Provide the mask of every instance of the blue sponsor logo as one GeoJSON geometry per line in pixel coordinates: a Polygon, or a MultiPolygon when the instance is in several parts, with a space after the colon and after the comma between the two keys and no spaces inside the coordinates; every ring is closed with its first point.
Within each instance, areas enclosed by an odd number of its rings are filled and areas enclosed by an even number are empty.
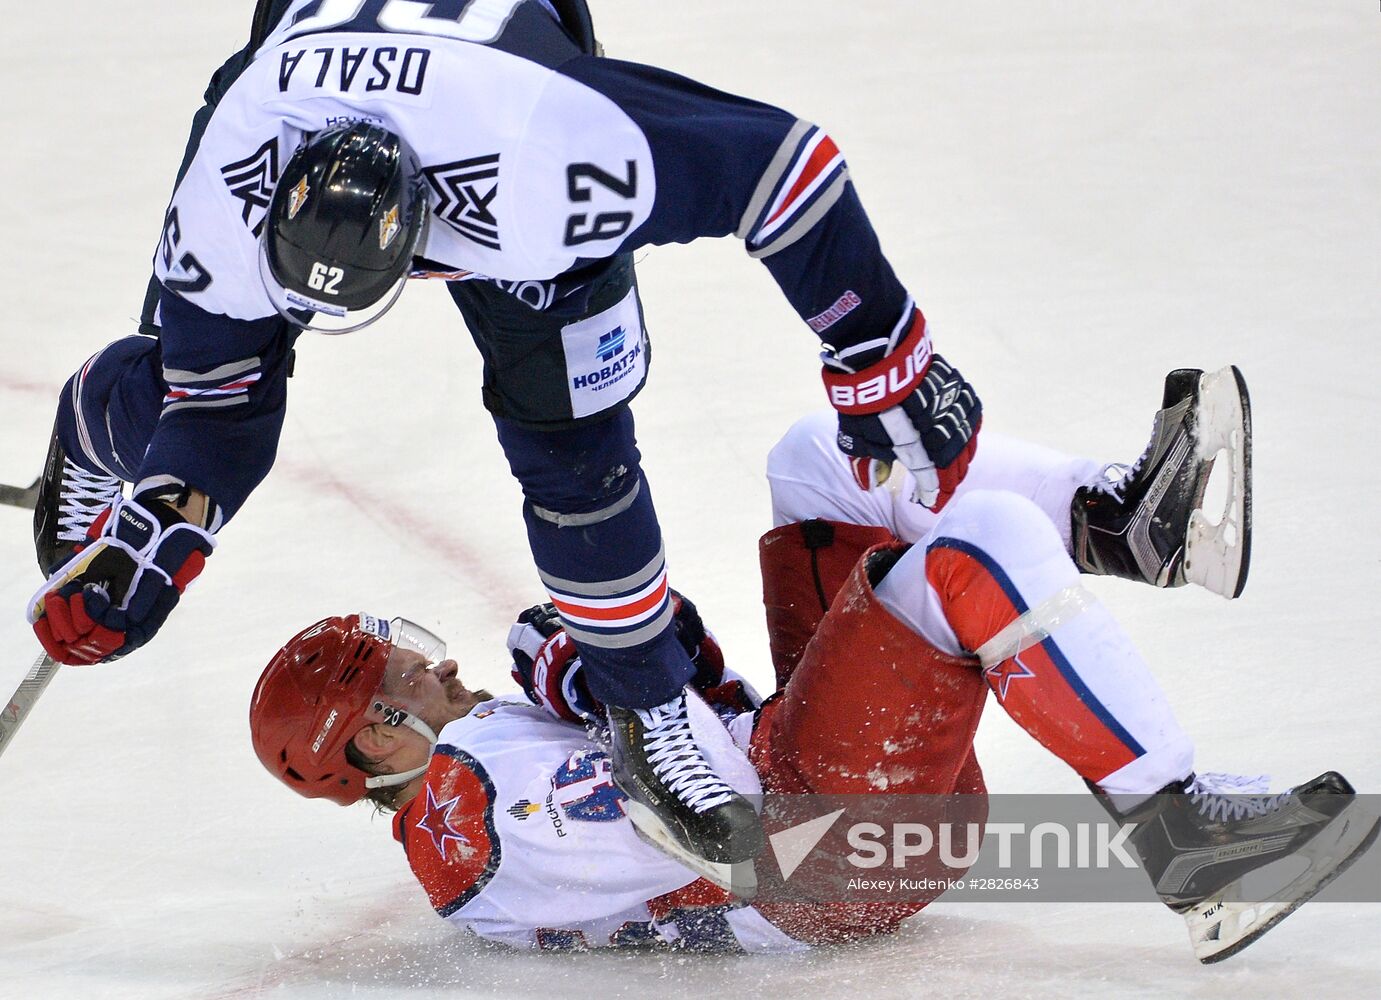
{"type": "Polygon", "coordinates": [[[600,336],[596,351],[599,360],[606,362],[611,360],[624,349],[626,335],[624,328],[620,326],[610,332],[600,336]]]}
{"type": "MultiPolygon", "coordinates": [[[[571,381],[572,390],[585,390],[601,391],[620,382],[627,376],[641,370],[637,367],[642,355],[642,345],[636,342],[627,351],[623,351],[622,340],[619,349],[607,353],[607,359],[616,359],[585,374],[573,377],[571,381]]],[[[622,337],[622,328],[614,332],[622,337]]],[[[606,360],[606,355],[601,353],[600,360],[606,360]]]]}

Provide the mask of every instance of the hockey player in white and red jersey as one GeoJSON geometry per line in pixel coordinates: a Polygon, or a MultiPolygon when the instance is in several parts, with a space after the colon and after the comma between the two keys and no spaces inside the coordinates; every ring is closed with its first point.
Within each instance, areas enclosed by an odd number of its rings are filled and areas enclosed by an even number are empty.
{"type": "MultiPolygon", "coordinates": [[[[677,637],[697,665],[690,722],[712,762],[744,794],[935,794],[982,802],[986,787],[972,739],[989,691],[1018,725],[1082,776],[1119,822],[1136,824],[1128,835],[1164,902],[1186,918],[1196,955],[1205,962],[1226,958],[1259,937],[1364,852],[1377,837],[1377,818],[1362,815],[1348,782],[1333,771],[1274,796],[1252,780],[1196,772],[1194,749],[1141,658],[1107,611],[1081,585],[1072,552],[1081,544],[1078,509],[1091,501],[1090,481],[1109,495],[1160,479],[1191,428],[1211,422],[1205,411],[1238,396],[1233,372],[1172,374],[1166,390],[1190,381],[1198,388],[1179,418],[1163,409],[1144,459],[1119,479],[1105,479],[1098,464],[992,435],[945,512],[926,515],[904,499],[910,481],[860,494],[825,415],[798,422],[768,459],[776,526],[759,545],[778,693],[764,704],[724,668],[716,646],[688,602],[676,608],[677,637]],[[1246,875],[1291,855],[1305,868],[1266,904],[1242,902],[1236,894],[1246,875]],[[732,743],[747,754],[752,768],[735,768],[732,743]]],[[[484,938],[518,946],[560,949],[661,943],[697,950],[784,951],[890,932],[930,900],[880,903],[736,898],[641,841],[627,817],[630,800],[611,782],[609,754],[579,723],[602,715],[583,679],[579,654],[549,605],[522,614],[507,640],[527,703],[467,690],[437,642],[406,622],[353,615],[323,620],[292,639],[270,662],[257,686],[249,713],[254,746],[266,768],[298,793],[348,804],[366,797],[397,811],[393,829],[417,878],[440,916],[484,938]]],[[[1178,473],[1172,508],[1140,503],[1192,531],[1210,463],[1201,456],[1178,473]]],[[[1245,475],[1244,437],[1224,441],[1225,460],[1245,475]]]]}

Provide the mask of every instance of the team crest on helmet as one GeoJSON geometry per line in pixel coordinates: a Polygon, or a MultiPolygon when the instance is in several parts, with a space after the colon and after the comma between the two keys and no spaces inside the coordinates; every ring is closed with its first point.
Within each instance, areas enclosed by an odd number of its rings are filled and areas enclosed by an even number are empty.
{"type": "Polygon", "coordinates": [[[306,177],[304,175],[289,193],[288,212],[289,220],[295,219],[307,200],[309,189],[306,177]]]}
{"type": "Polygon", "coordinates": [[[380,250],[386,250],[396,238],[402,229],[399,220],[399,206],[395,204],[380,221],[379,242],[380,250]]]}

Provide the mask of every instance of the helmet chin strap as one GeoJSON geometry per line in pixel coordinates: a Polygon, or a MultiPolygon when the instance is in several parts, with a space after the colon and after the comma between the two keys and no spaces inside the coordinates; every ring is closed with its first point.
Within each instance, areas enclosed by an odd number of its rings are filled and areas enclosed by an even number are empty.
{"type": "Polygon", "coordinates": [[[428,742],[428,760],[418,767],[406,771],[366,777],[365,784],[367,788],[391,787],[405,784],[426,772],[429,766],[431,751],[436,745],[439,739],[437,733],[421,719],[403,709],[376,699],[372,706],[372,712],[383,716],[385,724],[392,726],[406,726],[424,737],[428,742]]]}

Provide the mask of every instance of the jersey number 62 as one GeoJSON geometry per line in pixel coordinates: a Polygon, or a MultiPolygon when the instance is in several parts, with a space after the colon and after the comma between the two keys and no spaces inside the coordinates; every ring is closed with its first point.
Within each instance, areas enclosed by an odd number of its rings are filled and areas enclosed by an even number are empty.
{"type": "MultiPolygon", "coordinates": [[[[596,185],[628,200],[635,199],[637,191],[637,165],[635,160],[628,160],[625,167],[626,177],[622,178],[610,173],[591,163],[570,164],[567,168],[568,196],[571,203],[586,203],[592,201],[596,185]]],[[[618,239],[628,232],[635,215],[630,211],[605,211],[594,215],[593,219],[585,212],[572,214],[567,221],[565,233],[565,246],[574,246],[590,242],[618,239]]]]}

